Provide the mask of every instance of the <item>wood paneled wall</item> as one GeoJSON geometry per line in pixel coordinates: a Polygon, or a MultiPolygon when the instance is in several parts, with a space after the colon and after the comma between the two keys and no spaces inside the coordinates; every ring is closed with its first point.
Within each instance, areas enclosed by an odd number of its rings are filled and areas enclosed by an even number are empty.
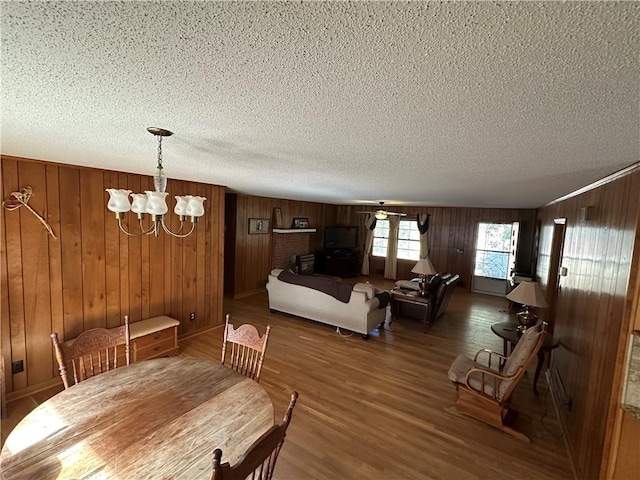
{"type": "Polygon", "coordinates": [[[635,273],[638,269],[638,220],[640,205],[640,170],[637,166],[632,171],[594,188],[543,208],[538,212],[541,223],[540,254],[537,273],[545,289],[555,281],[549,277],[554,218],[566,217],[566,230],[561,265],[568,269],[568,275],[561,279],[561,293],[557,298],[554,334],[561,344],[553,353],[552,368],[562,381],[568,401],[560,407],[561,420],[564,425],[575,470],[581,479],[603,478],[608,465],[614,418],[619,407],[624,351],[631,327],[630,310],[633,289],[629,290],[636,277],[635,273]],[[587,221],[580,221],[581,207],[589,207],[587,221]]]}
{"type": "MultiPolygon", "coordinates": [[[[222,322],[223,231],[224,187],[170,180],[167,189],[172,195],[197,194],[205,197],[205,215],[200,221],[194,234],[184,239],[176,239],[162,232],[159,236],[129,237],[120,232],[113,214],[106,209],[108,187],[127,188],[137,192],[152,188],[152,177],[35,161],[2,156],[2,198],[6,199],[12,192],[31,185],[34,193],[28,204],[50,222],[57,239],[52,238],[35,216],[24,207],[14,211],[2,209],[1,296],[2,353],[6,362],[7,392],[18,392],[54,379],[58,376],[49,334],[55,331],[64,339],[73,338],[83,331],[95,327],[111,328],[123,324],[123,315],[128,314],[132,322],[159,315],[169,315],[181,321],[179,333],[185,335],[222,322]],[[24,360],[24,372],[11,375],[11,361],[24,360]],[[194,321],[189,320],[189,312],[197,313],[194,321]]],[[[176,229],[177,217],[171,212],[167,217],[176,229]]],[[[129,223],[137,228],[137,220],[129,223]]]]}
{"type": "MultiPolygon", "coordinates": [[[[408,214],[402,219],[415,219],[418,214],[431,214],[428,234],[428,242],[430,250],[430,257],[435,267],[442,272],[458,273],[461,277],[459,285],[470,289],[475,257],[475,240],[478,221],[502,223],[510,223],[516,221],[521,222],[521,232],[518,256],[519,269],[532,272],[536,209],[500,209],[441,207],[421,207],[403,206],[392,209],[408,214]]],[[[360,206],[340,206],[337,213],[338,220],[348,225],[359,225],[361,252],[364,248],[365,234],[363,224],[365,215],[354,213],[364,209],[360,206]]],[[[415,277],[411,270],[415,265],[414,261],[398,260],[398,279],[407,279],[415,277]]],[[[384,259],[374,257],[371,262],[371,272],[384,271],[384,259]]]]}
{"type": "Polygon", "coordinates": [[[227,202],[231,205],[235,205],[235,212],[231,207],[227,211],[227,238],[225,260],[228,269],[233,267],[233,274],[229,273],[226,277],[225,288],[225,295],[236,298],[248,295],[264,290],[271,267],[272,243],[274,233],[254,235],[248,235],[248,218],[267,218],[271,220],[270,228],[274,228],[274,208],[280,207],[285,228],[290,228],[293,217],[307,217],[311,228],[316,228],[317,232],[309,234],[309,248],[312,253],[322,249],[323,242],[324,226],[336,224],[336,206],[317,203],[273,198],[231,194],[227,194],[227,202]]]}

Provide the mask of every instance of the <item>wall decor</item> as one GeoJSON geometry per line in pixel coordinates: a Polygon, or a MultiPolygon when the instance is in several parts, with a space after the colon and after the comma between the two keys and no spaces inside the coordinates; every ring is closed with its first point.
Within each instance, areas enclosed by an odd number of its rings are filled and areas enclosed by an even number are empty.
{"type": "Polygon", "coordinates": [[[18,192],[11,192],[10,197],[2,202],[2,206],[9,211],[17,210],[19,207],[23,206],[29,210],[45,227],[50,235],[55,239],[57,239],[51,227],[45,218],[27,204],[33,193],[31,186],[27,186],[18,192]]]}
{"type": "Polygon", "coordinates": [[[266,218],[250,218],[249,223],[248,234],[269,234],[270,220],[266,218]]]}
{"type": "Polygon", "coordinates": [[[282,216],[282,212],[280,207],[275,207],[274,210],[275,224],[275,228],[283,228],[284,225],[283,222],[282,216]]]}
{"type": "Polygon", "coordinates": [[[309,222],[307,217],[294,217],[292,223],[292,228],[297,228],[301,229],[308,228],[309,226],[309,222]]]}

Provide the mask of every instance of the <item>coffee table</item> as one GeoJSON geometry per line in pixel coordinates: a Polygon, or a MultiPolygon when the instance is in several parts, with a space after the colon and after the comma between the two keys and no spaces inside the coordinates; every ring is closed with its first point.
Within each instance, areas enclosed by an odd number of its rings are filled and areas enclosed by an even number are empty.
{"type": "Polygon", "coordinates": [[[403,289],[395,289],[391,291],[391,299],[390,303],[391,307],[391,321],[399,317],[400,304],[404,303],[422,306],[424,307],[424,315],[421,322],[427,325],[427,330],[431,327],[430,318],[431,302],[430,297],[423,297],[419,295],[418,291],[403,289]]]}
{"type": "MultiPolygon", "coordinates": [[[[503,339],[503,352],[504,356],[508,356],[518,342],[522,334],[515,329],[519,326],[517,321],[506,321],[502,322],[494,323],[491,327],[492,332],[503,339]]],[[[545,339],[537,355],[538,359],[533,382],[533,389],[535,396],[538,396],[537,383],[545,358],[547,351],[551,356],[551,350],[556,348],[560,345],[557,339],[548,333],[546,333],[545,339]]]]}

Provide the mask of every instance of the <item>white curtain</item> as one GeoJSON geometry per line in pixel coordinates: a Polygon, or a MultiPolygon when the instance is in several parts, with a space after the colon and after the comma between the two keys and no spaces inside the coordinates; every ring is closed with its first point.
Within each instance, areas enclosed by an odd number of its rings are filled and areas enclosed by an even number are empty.
{"type": "Polygon", "coordinates": [[[370,271],[370,263],[369,261],[372,249],[373,241],[373,228],[375,228],[375,224],[376,220],[374,215],[370,214],[366,214],[364,222],[365,230],[366,234],[363,261],[361,272],[362,275],[369,275],[370,271]]]}
{"type": "Polygon", "coordinates": [[[389,226],[389,233],[387,251],[385,266],[384,277],[388,279],[396,279],[397,275],[397,254],[398,236],[400,216],[388,216],[389,226]]]}
{"type": "Polygon", "coordinates": [[[428,237],[427,233],[429,225],[430,214],[419,214],[417,217],[417,222],[420,233],[420,258],[425,258],[429,256],[428,241],[428,237]]]}

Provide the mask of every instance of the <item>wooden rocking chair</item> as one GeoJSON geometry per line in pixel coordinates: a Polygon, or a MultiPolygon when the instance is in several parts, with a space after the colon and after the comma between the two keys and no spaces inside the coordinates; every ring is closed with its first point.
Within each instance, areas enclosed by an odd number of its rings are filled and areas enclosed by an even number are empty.
{"type": "Polygon", "coordinates": [[[544,341],[546,323],[540,322],[539,324],[526,330],[520,339],[509,357],[484,349],[478,351],[473,359],[463,355],[456,358],[452,364],[448,373],[448,377],[456,386],[457,396],[454,410],[463,414],[471,416],[499,429],[523,441],[530,442],[527,436],[507,426],[505,420],[509,411],[509,405],[512,393],[529,366],[536,356],[544,341]]]}

